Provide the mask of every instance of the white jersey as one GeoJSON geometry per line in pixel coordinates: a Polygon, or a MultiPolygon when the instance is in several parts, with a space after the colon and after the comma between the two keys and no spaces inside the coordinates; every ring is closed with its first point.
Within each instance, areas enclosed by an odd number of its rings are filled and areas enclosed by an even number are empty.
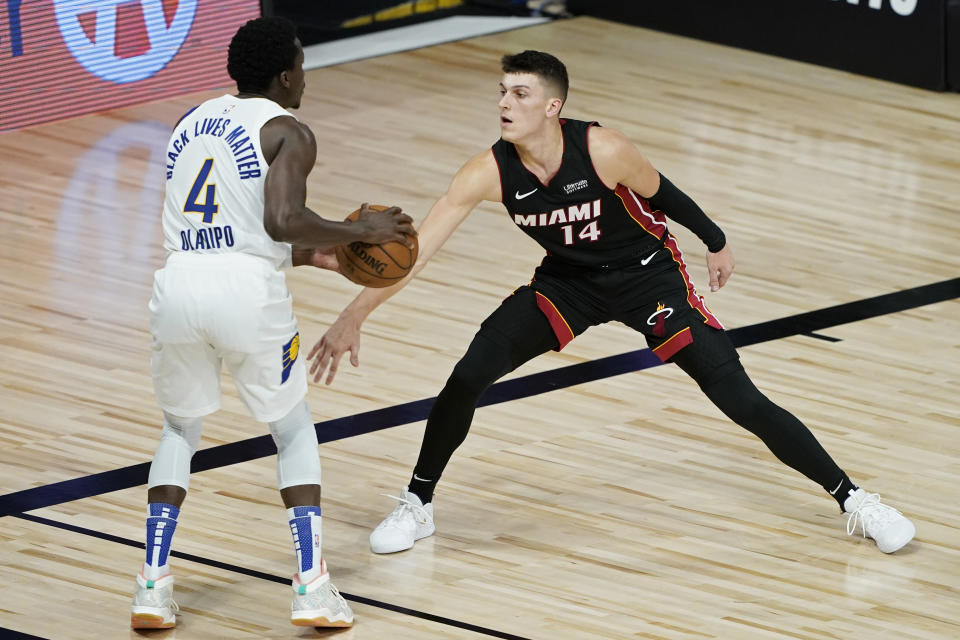
{"type": "Polygon", "coordinates": [[[270,239],[264,228],[264,188],[268,167],[260,147],[260,128],[276,116],[292,116],[274,101],[263,98],[242,98],[226,95],[204,102],[186,115],[174,130],[167,147],[166,164],[166,189],[162,222],[165,247],[170,255],[177,252],[204,253],[243,253],[266,258],[278,268],[291,265],[291,245],[270,239]]]}

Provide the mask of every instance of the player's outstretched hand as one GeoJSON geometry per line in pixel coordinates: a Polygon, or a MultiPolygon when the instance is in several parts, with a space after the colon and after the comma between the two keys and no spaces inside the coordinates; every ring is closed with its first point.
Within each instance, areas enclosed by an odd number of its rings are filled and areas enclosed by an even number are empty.
{"type": "Polygon", "coordinates": [[[364,225],[365,234],[363,241],[372,244],[381,244],[389,242],[399,242],[412,249],[413,243],[409,236],[416,236],[411,217],[403,213],[399,207],[393,206],[381,211],[370,208],[368,203],[362,203],[360,214],[357,219],[358,224],[364,225]]]}
{"type": "Polygon", "coordinates": [[[308,361],[312,361],[309,372],[313,377],[314,383],[318,383],[327,370],[326,386],[331,384],[337,372],[340,360],[346,352],[350,351],[350,363],[355,367],[359,367],[360,326],[341,317],[330,327],[324,335],[313,347],[308,355],[308,361]]]}
{"type": "Polygon", "coordinates": [[[710,291],[715,292],[724,286],[734,271],[735,263],[732,253],[728,244],[717,253],[706,252],[706,260],[710,281],[710,291]]]}

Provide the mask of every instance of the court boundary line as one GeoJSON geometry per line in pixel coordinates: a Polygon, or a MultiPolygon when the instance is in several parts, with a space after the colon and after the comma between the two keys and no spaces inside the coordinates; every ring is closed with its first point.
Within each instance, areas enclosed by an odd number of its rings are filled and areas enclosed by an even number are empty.
{"type": "MultiPolygon", "coordinates": [[[[735,346],[741,347],[793,336],[802,336],[839,341],[840,339],[817,335],[818,330],[960,298],[960,277],[735,329],[728,332],[735,346]]],[[[495,384],[482,398],[478,406],[486,406],[539,394],[615,375],[638,371],[663,364],[649,349],[643,349],[526,376],[495,384]]],[[[51,506],[128,487],[118,487],[72,498],[62,489],[91,484],[119,472],[126,475],[142,472],[142,485],[150,463],[146,463],[0,496],[0,517],[8,516],[142,549],[145,543],[23,512],[37,508],[9,511],[10,506],[33,496],[41,496],[48,500],[55,495],[57,500],[40,506],[51,506]]],[[[422,420],[435,397],[314,424],[321,443],[422,420]],[[370,426],[383,418],[395,423],[370,426]],[[321,436],[324,427],[335,433],[321,436]]],[[[523,637],[357,595],[340,592],[347,600],[505,640],[530,640],[523,637]]],[[[206,449],[199,453],[225,450],[253,457],[217,465],[216,455],[208,454],[196,472],[275,454],[262,449],[265,440],[273,442],[268,435],[206,449]]],[[[171,556],[216,568],[286,585],[290,580],[272,574],[173,550],[171,556]]],[[[0,626],[0,631],[7,631],[25,638],[40,638],[0,626]]]]}
{"type": "Polygon", "coordinates": [[[0,637],[7,638],[11,640],[49,640],[46,638],[33,635],[7,627],[0,626],[0,637]]]}
{"type": "MultiPolygon", "coordinates": [[[[960,277],[729,330],[728,334],[736,347],[749,346],[778,339],[808,334],[827,328],[960,298],[960,277]]],[[[641,349],[520,377],[493,384],[481,398],[478,408],[528,397],[604,378],[643,370],[664,364],[648,349],[641,349]]],[[[138,464],[0,495],[0,517],[21,513],[146,484],[150,462],[138,464]]],[[[320,444],[407,424],[426,419],[435,397],[410,402],[316,423],[315,427],[320,444]]],[[[197,451],[192,461],[192,474],[277,454],[271,435],[267,434],[197,451]]]]}
{"type": "MultiPolygon", "coordinates": [[[[430,621],[505,640],[530,640],[527,638],[418,610],[340,591],[341,595],[347,600],[430,621]]],[[[66,523],[36,515],[19,513],[10,515],[16,518],[116,543],[141,549],[145,549],[145,543],[79,526],[66,523]]],[[[176,558],[284,585],[289,588],[292,578],[285,578],[261,571],[171,549],[170,555],[176,558]]]]}

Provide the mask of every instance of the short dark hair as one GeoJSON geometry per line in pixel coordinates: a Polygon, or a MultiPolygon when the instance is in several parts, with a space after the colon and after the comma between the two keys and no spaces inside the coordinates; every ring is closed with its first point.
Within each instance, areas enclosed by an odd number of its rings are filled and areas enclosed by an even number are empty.
{"type": "Polygon", "coordinates": [[[529,73],[534,74],[551,84],[558,92],[561,99],[566,102],[569,83],[566,67],[559,59],[548,53],[532,50],[526,50],[516,54],[504,55],[501,60],[503,73],[529,73]]]}
{"type": "Polygon", "coordinates": [[[239,29],[229,44],[227,68],[230,77],[236,82],[239,91],[263,91],[269,88],[271,81],[283,71],[293,68],[299,48],[296,42],[297,34],[295,24],[284,17],[274,16],[254,19],[249,21],[239,29]]]}

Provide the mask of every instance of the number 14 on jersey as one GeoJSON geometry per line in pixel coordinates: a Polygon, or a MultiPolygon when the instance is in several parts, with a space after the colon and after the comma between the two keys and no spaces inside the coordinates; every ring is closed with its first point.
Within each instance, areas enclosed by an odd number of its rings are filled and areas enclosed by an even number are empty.
{"type": "MultiPolygon", "coordinates": [[[[593,220],[581,229],[577,237],[582,240],[588,240],[592,242],[597,241],[601,234],[598,224],[599,220],[593,220]]],[[[563,234],[563,240],[565,245],[574,245],[574,236],[573,225],[566,225],[561,227],[563,234]]]]}

